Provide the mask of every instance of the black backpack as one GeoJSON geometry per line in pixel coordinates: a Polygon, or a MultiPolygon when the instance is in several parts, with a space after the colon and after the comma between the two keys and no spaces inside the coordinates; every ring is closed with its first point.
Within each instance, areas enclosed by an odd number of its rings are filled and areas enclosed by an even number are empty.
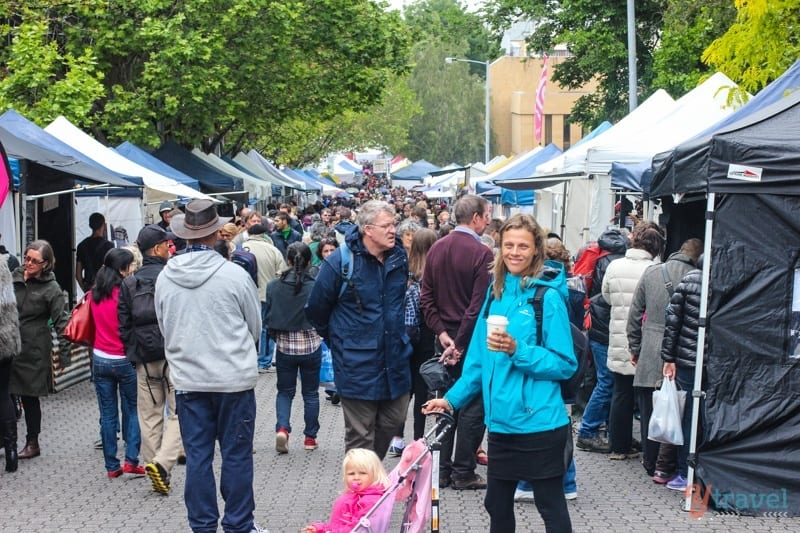
{"type": "MultiPolygon", "coordinates": [[[[573,345],[573,349],[579,366],[571,378],[560,381],[561,395],[565,403],[574,403],[582,383],[586,370],[589,366],[588,352],[587,348],[588,342],[586,335],[583,331],[570,322],[573,345]]],[[[544,295],[551,287],[544,285],[538,285],[532,298],[528,299],[528,303],[532,305],[535,317],[537,346],[542,346],[543,334],[542,330],[543,316],[543,305],[544,295]]],[[[484,311],[484,319],[488,316],[491,303],[494,295],[489,291],[489,298],[484,311]]]]}
{"type": "Polygon", "coordinates": [[[145,363],[165,359],[164,339],[158,325],[154,299],[155,287],[155,280],[139,279],[134,275],[130,275],[122,281],[127,286],[131,299],[131,314],[133,322],[133,328],[135,347],[133,351],[136,361],[145,363]]]}

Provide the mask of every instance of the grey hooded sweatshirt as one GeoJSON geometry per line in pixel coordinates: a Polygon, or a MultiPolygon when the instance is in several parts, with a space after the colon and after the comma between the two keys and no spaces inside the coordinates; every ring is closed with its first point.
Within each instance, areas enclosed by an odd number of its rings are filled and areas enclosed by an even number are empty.
{"type": "Polygon", "coordinates": [[[256,344],[261,332],[261,306],[256,288],[246,271],[237,265],[227,261],[215,251],[188,251],[169,260],[157,279],[155,293],[156,314],[165,342],[165,352],[176,391],[209,392],[238,392],[254,388],[258,377],[256,344]]]}

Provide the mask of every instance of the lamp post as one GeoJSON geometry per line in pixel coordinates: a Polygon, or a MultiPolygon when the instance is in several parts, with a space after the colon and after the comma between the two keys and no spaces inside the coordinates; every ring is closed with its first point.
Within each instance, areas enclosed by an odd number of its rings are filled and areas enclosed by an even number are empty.
{"type": "Polygon", "coordinates": [[[464,62],[484,65],[486,70],[485,81],[485,160],[485,164],[488,164],[490,157],[490,140],[491,134],[490,111],[490,97],[489,74],[490,61],[481,61],[451,57],[446,57],[445,62],[449,64],[455,62],[464,62]]]}

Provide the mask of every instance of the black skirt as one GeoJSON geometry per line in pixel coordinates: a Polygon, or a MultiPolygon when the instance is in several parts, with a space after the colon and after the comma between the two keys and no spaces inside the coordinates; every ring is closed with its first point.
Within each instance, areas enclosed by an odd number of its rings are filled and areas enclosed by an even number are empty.
{"type": "Polygon", "coordinates": [[[554,430],[525,434],[512,434],[488,433],[488,454],[490,458],[486,475],[490,478],[505,480],[529,480],[546,479],[563,476],[565,472],[565,451],[567,440],[571,436],[568,424],[554,430]]]}

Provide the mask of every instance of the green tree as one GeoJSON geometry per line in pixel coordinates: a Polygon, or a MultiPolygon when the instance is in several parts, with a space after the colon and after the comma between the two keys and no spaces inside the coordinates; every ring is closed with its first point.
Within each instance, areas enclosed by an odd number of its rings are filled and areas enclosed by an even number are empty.
{"type": "Polygon", "coordinates": [[[702,55],[702,60],[710,66],[723,72],[738,83],[742,90],[755,93],[778,77],[800,57],[800,0],[735,0],[737,12],[736,20],[724,35],[712,42],[702,55]]]}
{"type": "Polygon", "coordinates": [[[656,73],[653,83],[654,87],[662,88],[675,97],[682,95],[694,88],[706,77],[714,72],[701,59],[702,54],[712,41],[724,34],[734,20],[736,11],[730,0],[671,0],[665,8],[660,44],[654,53],[654,69],[656,73]]]}
{"type": "MultiPolygon", "coordinates": [[[[530,53],[551,52],[558,45],[565,44],[572,55],[554,68],[552,80],[574,91],[594,80],[598,83],[597,92],[579,97],[572,111],[571,120],[582,125],[586,129],[591,129],[604,120],[617,120],[628,114],[627,22],[627,0],[600,2],[590,0],[490,0],[484,8],[487,21],[495,31],[501,32],[513,22],[520,20],[537,20],[533,31],[527,40],[530,53]]],[[[636,2],[637,96],[643,99],[653,93],[653,53],[659,42],[662,14],[667,0],[641,0],[636,2]]]]}
{"type": "MultiPolygon", "coordinates": [[[[64,114],[78,124],[92,124],[95,135],[113,144],[122,140],[154,145],[171,138],[188,145],[202,144],[209,151],[224,142],[238,146],[269,138],[287,123],[299,120],[312,122],[325,121],[348,110],[361,110],[380,101],[385,86],[392,77],[408,69],[409,36],[399,15],[367,0],[37,0],[35,18],[17,2],[5,5],[6,35],[24,34],[31,23],[44,21],[47,29],[41,46],[57,50],[56,67],[63,72],[69,64],[67,58],[83,58],[83,50],[90,48],[104,90],[89,109],[64,114]]],[[[7,48],[0,51],[0,65],[5,79],[28,69],[34,72],[27,77],[48,78],[38,64],[15,65],[7,48]]],[[[17,106],[16,97],[10,92],[10,103],[17,106]]],[[[32,97],[38,103],[39,93],[32,97]]]]}

